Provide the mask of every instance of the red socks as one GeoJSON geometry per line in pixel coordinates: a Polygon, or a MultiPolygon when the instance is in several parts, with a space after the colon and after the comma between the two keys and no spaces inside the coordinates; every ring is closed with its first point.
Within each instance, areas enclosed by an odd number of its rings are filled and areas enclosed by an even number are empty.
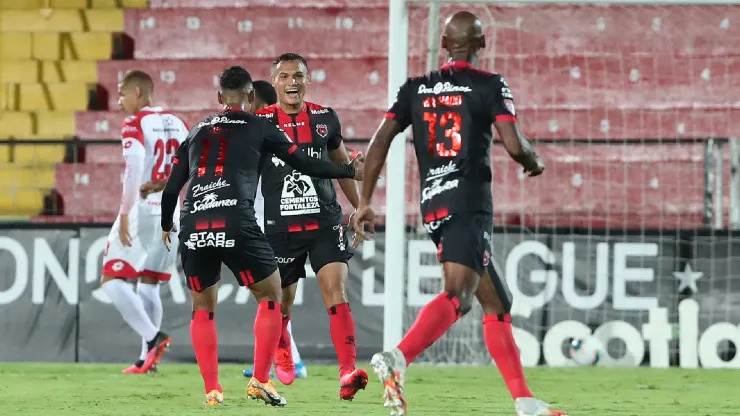
{"type": "Polygon", "coordinates": [[[287,328],[290,321],[290,315],[282,316],[282,327],[281,334],[278,346],[280,348],[291,348],[291,343],[290,334],[287,328]]]}
{"type": "Polygon", "coordinates": [[[527,385],[520,359],[520,353],[513,336],[511,322],[511,317],[508,313],[498,315],[486,315],[483,317],[484,335],[485,342],[490,354],[494,360],[513,398],[516,399],[522,397],[533,397],[533,396],[527,385]]]}
{"type": "Polygon", "coordinates": [[[337,355],[341,375],[354,370],[356,361],[356,349],[355,326],[349,303],[342,303],[328,308],[328,312],[330,317],[330,330],[331,336],[337,355]]]}
{"type": "Polygon", "coordinates": [[[254,376],[259,382],[264,383],[269,382],[269,372],[274,360],[275,353],[279,343],[283,326],[282,318],[281,305],[275,302],[269,301],[259,303],[254,324],[255,347],[254,354],[254,376]]]}
{"type": "Polygon", "coordinates": [[[215,390],[222,392],[222,389],[218,381],[218,344],[217,333],[214,318],[214,313],[202,310],[193,311],[190,329],[192,344],[194,348],[196,358],[205,386],[206,393],[215,390]]]}
{"type": "Polygon", "coordinates": [[[406,359],[407,365],[410,365],[416,357],[437,340],[456,322],[461,315],[459,308],[460,303],[456,296],[447,292],[443,292],[431,301],[421,309],[415,322],[398,346],[398,349],[402,352],[406,359]]]}

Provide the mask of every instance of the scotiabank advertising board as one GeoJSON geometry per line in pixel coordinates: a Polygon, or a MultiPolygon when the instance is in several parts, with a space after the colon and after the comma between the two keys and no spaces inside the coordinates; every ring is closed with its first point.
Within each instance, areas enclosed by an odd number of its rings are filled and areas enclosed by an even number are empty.
{"type": "MultiPolygon", "coordinates": [[[[515,229],[498,229],[493,236],[493,259],[498,263],[514,302],[513,311],[516,336],[524,365],[568,366],[567,344],[571,338],[594,333],[607,343],[608,354],[600,360],[600,365],[665,367],[676,364],[686,368],[740,368],[740,359],[734,350],[740,343],[740,278],[731,272],[740,269],[740,239],[727,234],[715,235],[670,230],[630,235],[601,232],[587,234],[548,232],[533,233],[515,229]]],[[[98,286],[107,228],[14,229],[7,226],[0,233],[0,324],[11,335],[0,337],[0,360],[126,362],[137,358],[141,340],[128,328],[98,286]]],[[[376,241],[363,243],[351,261],[348,290],[357,328],[358,356],[366,358],[382,348],[383,326],[384,234],[378,233],[376,241]]],[[[253,347],[252,326],[257,304],[224,266],[221,275],[217,320],[221,358],[225,361],[250,361],[253,347]]],[[[304,358],[334,360],[326,313],[314,274],[308,266],[308,278],[300,283],[293,320],[294,335],[304,358]]],[[[406,278],[404,325],[409,326],[419,309],[441,290],[441,267],[436,261],[436,248],[426,238],[408,240],[406,271],[392,278],[406,278]]],[[[426,361],[452,363],[490,362],[482,338],[481,311],[477,306],[421,358],[426,361]]],[[[165,311],[163,327],[175,340],[166,358],[175,361],[193,361],[189,337],[190,300],[178,266],[171,281],[161,289],[165,311]]]]}

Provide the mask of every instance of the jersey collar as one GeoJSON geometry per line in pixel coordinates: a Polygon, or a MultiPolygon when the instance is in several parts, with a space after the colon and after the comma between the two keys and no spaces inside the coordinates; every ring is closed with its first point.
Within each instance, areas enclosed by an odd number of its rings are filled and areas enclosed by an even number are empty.
{"type": "Polygon", "coordinates": [[[231,111],[241,112],[245,111],[240,107],[236,106],[224,106],[222,110],[222,113],[225,113],[231,111]]]}
{"type": "Polygon", "coordinates": [[[447,70],[451,69],[456,70],[475,69],[474,68],[470,63],[462,61],[452,61],[452,60],[442,65],[441,70],[447,70]]]}
{"type": "Polygon", "coordinates": [[[146,107],[141,107],[143,108],[139,111],[144,111],[159,112],[163,111],[163,108],[158,106],[144,106],[146,107]]]}

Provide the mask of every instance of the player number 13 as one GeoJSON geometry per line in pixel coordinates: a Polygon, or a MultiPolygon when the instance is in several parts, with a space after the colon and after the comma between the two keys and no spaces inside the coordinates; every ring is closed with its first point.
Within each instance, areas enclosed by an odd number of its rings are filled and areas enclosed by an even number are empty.
{"type": "Polygon", "coordinates": [[[462,125],[462,120],[460,115],[455,112],[448,111],[440,114],[432,112],[424,112],[423,118],[428,124],[428,149],[431,154],[446,158],[451,158],[455,157],[459,154],[462,145],[460,132],[462,125]],[[437,134],[438,128],[442,129],[444,137],[449,139],[449,145],[445,139],[438,141],[437,134]]]}

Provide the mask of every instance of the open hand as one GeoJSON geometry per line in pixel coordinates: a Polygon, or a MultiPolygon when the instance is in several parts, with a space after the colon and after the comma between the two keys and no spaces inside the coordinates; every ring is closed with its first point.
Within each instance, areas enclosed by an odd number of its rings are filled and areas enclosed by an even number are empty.
{"type": "Polygon", "coordinates": [[[353,246],[354,248],[358,247],[361,240],[369,241],[372,240],[371,235],[375,233],[374,221],[375,217],[374,211],[367,205],[361,205],[350,218],[350,228],[354,231],[353,246]],[[368,231],[364,231],[366,226],[368,231]]]}

